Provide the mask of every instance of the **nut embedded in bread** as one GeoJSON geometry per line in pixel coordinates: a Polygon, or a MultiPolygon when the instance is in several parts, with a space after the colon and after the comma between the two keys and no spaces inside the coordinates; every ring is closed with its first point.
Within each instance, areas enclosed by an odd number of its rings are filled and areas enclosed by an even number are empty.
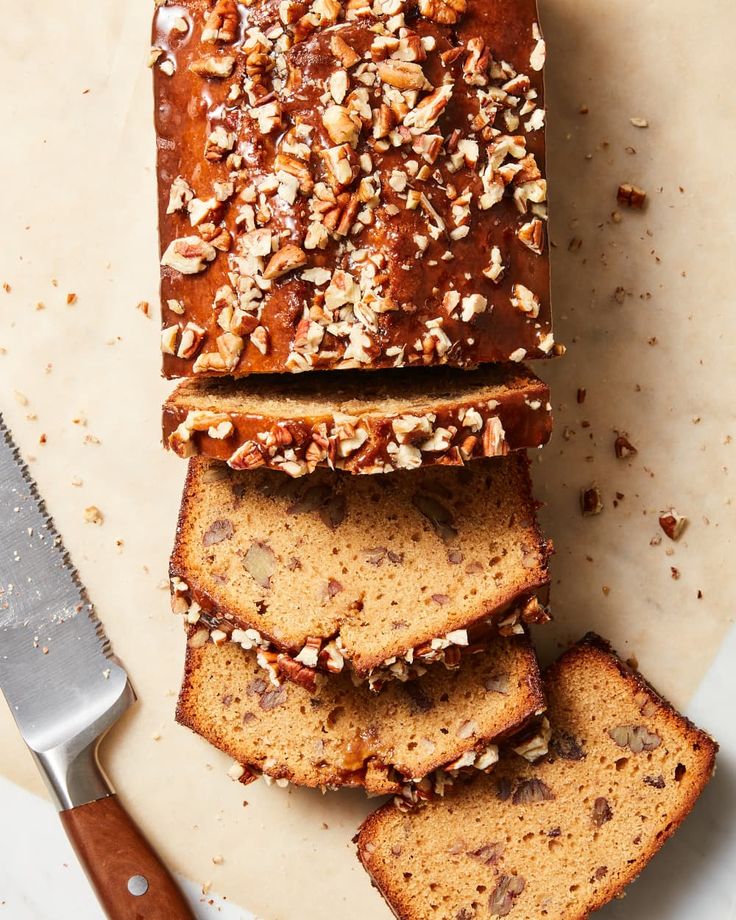
{"type": "Polygon", "coordinates": [[[244,778],[260,775],[308,786],[363,786],[372,793],[397,793],[412,780],[418,781],[442,767],[450,771],[467,768],[486,769],[498,758],[493,742],[514,732],[545,708],[534,651],[525,636],[495,639],[480,653],[469,656],[461,671],[434,670],[421,679],[405,684],[394,682],[377,697],[364,686],[355,687],[349,675],[322,676],[314,692],[290,682],[274,687],[255,660],[255,655],[230,642],[201,641],[201,630],[190,626],[184,680],[177,707],[177,720],[217,746],[245,768],[244,778]]]}
{"type": "Polygon", "coordinates": [[[518,452],[503,458],[481,460],[462,468],[437,466],[379,476],[355,477],[322,469],[302,479],[291,479],[271,470],[233,471],[224,464],[197,456],[190,459],[171,567],[176,609],[195,620],[201,614],[247,633],[248,643],[286,651],[304,664],[317,664],[338,672],[345,664],[363,678],[379,667],[399,669],[439,660],[450,645],[465,646],[477,640],[476,630],[490,631],[505,614],[522,607],[529,618],[540,611],[536,596],[548,586],[548,548],[537,526],[526,457],[518,452]]]}
{"type": "Polygon", "coordinates": [[[274,468],[297,478],[322,465],[357,473],[379,473],[434,464],[459,465],[476,458],[503,455],[512,450],[542,446],[550,437],[552,421],[548,387],[535,376],[517,365],[491,365],[472,372],[445,368],[375,372],[369,376],[347,371],[325,383],[323,373],[304,377],[256,375],[244,380],[187,380],[181,383],[166,401],[163,412],[164,442],[182,457],[200,454],[227,461],[234,469],[274,468]]]}
{"type": "Polygon", "coordinates": [[[153,32],[162,278],[163,363],[167,377],[448,364],[465,368],[482,363],[548,357],[555,349],[551,328],[544,164],[544,48],[534,0],[373,0],[237,3],[233,0],[182,0],[157,4],[153,32]]]}
{"type": "Polygon", "coordinates": [[[590,635],[548,668],[544,681],[552,732],[548,755],[534,766],[515,756],[502,757],[491,775],[449,791],[445,798],[407,815],[391,805],[378,810],[363,823],[358,839],[359,857],[400,920],[447,920],[506,917],[518,920],[581,920],[618,895],[635,878],[689,812],[713,772],[717,747],[712,739],[681,716],[599,639],[590,635]]]}

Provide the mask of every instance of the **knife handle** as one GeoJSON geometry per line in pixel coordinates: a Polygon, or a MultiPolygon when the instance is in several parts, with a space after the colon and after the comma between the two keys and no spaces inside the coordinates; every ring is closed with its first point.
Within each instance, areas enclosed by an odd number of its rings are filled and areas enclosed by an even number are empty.
{"type": "Polygon", "coordinates": [[[173,878],[115,795],[115,794],[60,812],[62,824],[109,920],[194,920],[194,915],[173,878]]]}

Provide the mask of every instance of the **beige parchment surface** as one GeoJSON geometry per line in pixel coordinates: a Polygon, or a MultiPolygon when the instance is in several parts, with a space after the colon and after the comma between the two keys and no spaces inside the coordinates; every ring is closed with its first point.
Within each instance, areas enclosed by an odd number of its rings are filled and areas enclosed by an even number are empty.
{"type": "MultiPolygon", "coordinates": [[[[0,295],[0,402],[141,699],[106,744],[106,764],[126,804],[173,866],[269,920],[310,920],[330,916],[386,920],[388,913],[354,858],[351,836],[371,805],[358,793],[328,794],[253,786],[244,789],[224,776],[229,761],[172,721],[184,645],[163,586],[185,466],[159,447],[159,404],[168,386],[158,379],[158,325],[135,308],[144,299],[156,310],[157,269],[150,75],[146,68],[151,2],[84,1],[30,0],[7,11],[0,39],[0,186],[0,279],[13,289],[0,295]],[[102,525],[84,523],[84,509],[95,504],[105,516],[102,525]]],[[[549,169],[553,199],[554,287],[558,338],[570,346],[567,359],[541,371],[552,382],[558,433],[534,466],[545,526],[558,547],[554,565],[554,624],[537,633],[544,657],[591,627],[610,637],[624,654],[635,655],[651,680],[683,707],[706,670],[734,613],[732,436],[736,436],[734,354],[733,235],[736,205],[733,149],[736,6],[729,0],[715,0],[696,9],[684,0],[543,0],[542,19],[548,41],[549,169]],[[673,505],[691,521],[679,543],[650,546],[660,511],[673,505]],[[613,221],[616,186],[632,180],[648,190],[648,208],[613,221]],[[606,509],[596,518],[581,518],[578,491],[594,482],[601,488],[606,509]],[[614,458],[615,430],[625,431],[640,452],[628,462],[614,458]],[[631,116],[649,119],[647,130],[630,125],[631,116]],[[588,390],[584,404],[575,402],[578,387],[588,390]]],[[[0,772],[40,793],[41,784],[4,706],[0,703],[0,772]]]]}

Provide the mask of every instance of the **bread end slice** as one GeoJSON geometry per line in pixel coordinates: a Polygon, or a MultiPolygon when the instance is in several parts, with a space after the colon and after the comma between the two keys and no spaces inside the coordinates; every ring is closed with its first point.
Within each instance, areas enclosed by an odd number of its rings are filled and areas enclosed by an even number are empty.
{"type": "Polygon", "coordinates": [[[686,817],[714,771],[717,743],[680,714],[639,675],[616,656],[605,641],[591,634],[563,655],[544,675],[552,732],[549,755],[533,766],[512,755],[502,758],[492,775],[451,790],[444,799],[407,814],[389,804],[364,821],[358,837],[358,856],[399,920],[466,920],[509,916],[521,920],[581,920],[624,891],[686,817]]]}

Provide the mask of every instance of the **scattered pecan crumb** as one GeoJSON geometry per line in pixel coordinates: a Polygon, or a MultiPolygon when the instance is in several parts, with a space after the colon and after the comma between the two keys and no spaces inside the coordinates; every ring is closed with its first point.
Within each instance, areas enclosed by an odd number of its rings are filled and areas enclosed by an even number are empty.
{"type": "Polygon", "coordinates": [[[11,285],[9,283],[5,282],[4,282],[2,286],[5,293],[11,293],[12,289],[11,285]]]}
{"type": "Polygon", "coordinates": [[[670,568],[672,580],[679,580],[681,576],[681,572],[677,567],[671,566],[670,568]]]}
{"type": "Polygon", "coordinates": [[[625,435],[618,435],[615,440],[614,447],[616,457],[620,459],[626,459],[629,457],[638,453],[637,449],[629,440],[625,435]]]}
{"type": "Polygon", "coordinates": [[[673,508],[670,509],[660,514],[659,519],[659,523],[663,531],[670,539],[674,541],[678,540],[685,528],[688,522],[688,518],[680,514],[673,508]]]}
{"type": "Polygon", "coordinates": [[[577,391],[577,404],[583,404],[586,398],[587,392],[586,388],[580,387],[577,391]]]}
{"type": "Polygon", "coordinates": [[[104,519],[103,514],[97,506],[92,505],[85,508],[84,517],[85,522],[95,524],[102,524],[104,519]]]}
{"type": "Polygon", "coordinates": [[[589,107],[584,104],[580,106],[579,111],[580,114],[588,114],[589,112],[589,107]]]}
{"type": "Polygon", "coordinates": [[[643,208],[646,198],[646,192],[639,187],[629,183],[623,183],[619,185],[617,193],[617,200],[621,203],[631,207],[639,209],[643,208]]]}
{"type": "Polygon", "coordinates": [[[649,124],[646,118],[638,117],[631,117],[630,122],[634,127],[641,128],[648,128],[649,124]]]}
{"type": "Polygon", "coordinates": [[[149,317],[150,315],[149,308],[150,306],[148,301],[143,300],[138,302],[135,308],[140,311],[144,316],[149,317]]]}
{"type": "Polygon", "coordinates": [[[78,299],[77,294],[72,292],[66,294],[66,304],[71,305],[76,304],[78,299]]]}
{"type": "Polygon", "coordinates": [[[583,516],[590,516],[599,514],[603,509],[601,493],[598,487],[594,485],[586,489],[582,489],[580,495],[580,503],[583,516]]]}

